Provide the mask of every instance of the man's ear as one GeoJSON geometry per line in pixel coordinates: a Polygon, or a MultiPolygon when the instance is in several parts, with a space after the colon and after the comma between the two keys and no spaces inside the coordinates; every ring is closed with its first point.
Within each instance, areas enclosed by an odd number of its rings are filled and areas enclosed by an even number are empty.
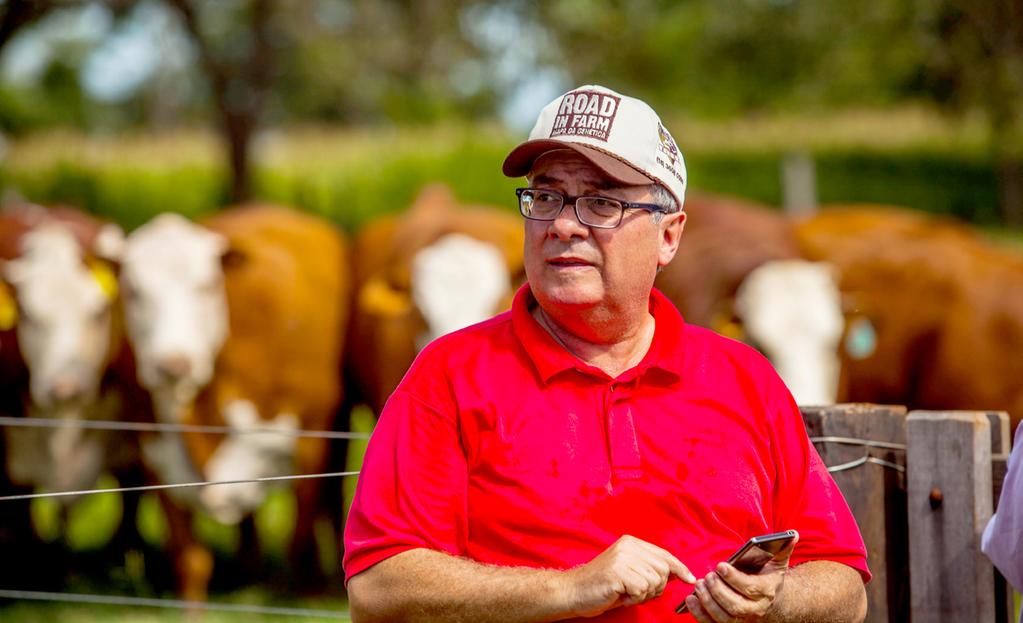
{"type": "Polygon", "coordinates": [[[664,267],[670,262],[677,252],[688,214],[682,211],[665,215],[661,223],[661,241],[658,259],[658,267],[664,267]]]}

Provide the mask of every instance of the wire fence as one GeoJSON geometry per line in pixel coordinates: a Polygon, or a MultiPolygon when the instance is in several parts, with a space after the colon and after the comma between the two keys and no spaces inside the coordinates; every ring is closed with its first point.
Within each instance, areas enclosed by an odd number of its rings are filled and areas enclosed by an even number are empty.
{"type": "Polygon", "coordinates": [[[54,418],[20,417],[0,416],[0,427],[39,428],[55,428],[78,427],[84,429],[135,432],[205,433],[210,434],[263,434],[270,433],[299,438],[313,438],[339,440],[366,440],[370,438],[369,433],[316,430],[287,429],[264,427],[239,428],[226,426],[206,425],[193,425],[147,422],[137,422],[98,420],[75,420],[71,421],[54,418]]]}
{"type": "Polygon", "coordinates": [[[870,449],[873,448],[900,451],[904,452],[907,448],[907,444],[837,436],[820,436],[809,438],[812,443],[832,443],[862,447],[866,448],[864,456],[841,464],[830,466],[826,469],[831,473],[835,473],[850,470],[868,464],[873,464],[905,474],[906,469],[903,465],[875,457],[870,454],[870,449]]]}
{"type": "MultiPolygon", "coordinates": [[[[269,606],[208,601],[204,602],[165,598],[148,598],[119,595],[106,595],[60,592],[0,589],[0,599],[55,603],[100,605],[130,608],[155,608],[193,612],[204,611],[259,615],[270,617],[293,617],[334,620],[346,620],[349,612],[338,610],[269,606]]],[[[97,420],[80,420],[70,421],[51,418],[0,416],[0,427],[54,429],[73,427],[89,430],[153,433],[194,433],[227,435],[274,434],[291,437],[336,440],[368,440],[371,434],[348,431],[307,430],[260,427],[239,428],[227,426],[172,424],[168,423],[97,420]]],[[[40,499],[153,491],[250,483],[263,483],[312,479],[341,478],[359,476],[359,470],[308,474],[294,474],[246,479],[201,481],[137,486],[54,491],[0,496],[0,503],[40,499]]]]}
{"type": "MultiPolygon", "coordinates": [[[[226,612],[278,617],[282,616],[342,620],[349,616],[347,611],[214,602],[202,602],[163,598],[145,598],[128,596],[0,589],[0,599],[58,603],[71,603],[116,606],[130,608],[140,607],[190,611],[226,612]]],[[[93,420],[69,422],[48,418],[0,416],[0,427],[62,428],[72,426],[93,430],[166,433],[245,434],[277,434],[301,438],[314,438],[336,440],[367,440],[371,434],[346,431],[302,430],[261,427],[243,428],[220,426],[93,420]]],[[[359,476],[359,471],[312,473],[232,480],[221,480],[36,493],[0,496],[0,502],[104,494],[153,491],[183,488],[327,478],[341,478],[359,476]]],[[[906,451],[906,445],[858,438],[826,436],[809,438],[815,444],[829,443],[864,447],[865,455],[852,461],[827,467],[833,473],[873,464],[905,473],[905,466],[869,455],[871,449],[906,451]]]]}
{"type": "Polygon", "coordinates": [[[360,471],[346,471],[344,472],[335,472],[278,476],[247,479],[206,481],[125,487],[90,489],[0,496],[0,502],[8,501],[66,497],[99,494],[152,491],[196,487],[236,484],[285,481],[355,476],[359,475],[360,471]]]}

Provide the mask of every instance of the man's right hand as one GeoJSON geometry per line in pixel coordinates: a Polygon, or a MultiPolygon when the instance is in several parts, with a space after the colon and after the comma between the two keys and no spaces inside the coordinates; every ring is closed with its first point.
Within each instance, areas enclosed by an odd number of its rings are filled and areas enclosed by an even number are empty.
{"type": "Polygon", "coordinates": [[[686,566],[669,552],[657,546],[627,535],[620,538],[607,549],[588,563],[565,572],[568,594],[572,611],[578,616],[592,617],[619,606],[627,606],[645,602],[661,595],[672,573],[689,584],[695,583],[696,579],[686,566]]]}

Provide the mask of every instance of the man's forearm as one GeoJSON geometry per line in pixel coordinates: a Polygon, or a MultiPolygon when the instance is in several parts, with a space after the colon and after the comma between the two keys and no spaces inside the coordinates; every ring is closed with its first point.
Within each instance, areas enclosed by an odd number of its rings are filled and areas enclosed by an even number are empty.
{"type": "Polygon", "coordinates": [[[865,618],[867,605],[865,589],[857,571],[845,565],[829,561],[811,561],[799,565],[788,570],[779,597],[763,621],[774,623],[845,623],[860,622],[865,618]]]}
{"type": "Polygon", "coordinates": [[[570,599],[560,578],[561,572],[549,570],[491,566],[427,549],[415,549],[390,557],[349,580],[349,596],[352,620],[358,622],[393,621],[489,621],[530,622],[553,621],[573,616],[569,609],[570,599]]]}

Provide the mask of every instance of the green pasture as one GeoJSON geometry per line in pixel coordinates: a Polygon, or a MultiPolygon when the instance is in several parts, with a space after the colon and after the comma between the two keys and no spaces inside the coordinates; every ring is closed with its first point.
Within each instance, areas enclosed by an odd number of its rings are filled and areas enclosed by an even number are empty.
{"type": "MultiPolygon", "coordinates": [[[[824,203],[867,202],[907,206],[939,214],[949,214],[980,225],[998,225],[996,174],[981,131],[970,124],[955,125],[918,109],[892,112],[720,122],[675,121],[676,137],[686,156],[692,190],[743,196],[777,206],[781,201],[780,166],[785,155],[795,152],[810,154],[815,162],[819,198],[824,203]]],[[[523,137],[493,126],[449,125],[424,127],[385,127],[372,129],[304,128],[266,132],[255,142],[255,193],[259,198],[294,205],[324,216],[352,232],[373,215],[405,209],[424,185],[439,182],[449,185],[461,201],[514,208],[513,190],[522,181],[504,178],[499,169],[506,154],[523,137]]],[[[0,191],[37,201],[72,203],[133,228],[160,212],[173,211],[195,217],[226,205],[228,176],[215,135],[193,131],[159,135],[85,136],[77,133],[55,132],[15,141],[0,166],[0,191]]]]}

